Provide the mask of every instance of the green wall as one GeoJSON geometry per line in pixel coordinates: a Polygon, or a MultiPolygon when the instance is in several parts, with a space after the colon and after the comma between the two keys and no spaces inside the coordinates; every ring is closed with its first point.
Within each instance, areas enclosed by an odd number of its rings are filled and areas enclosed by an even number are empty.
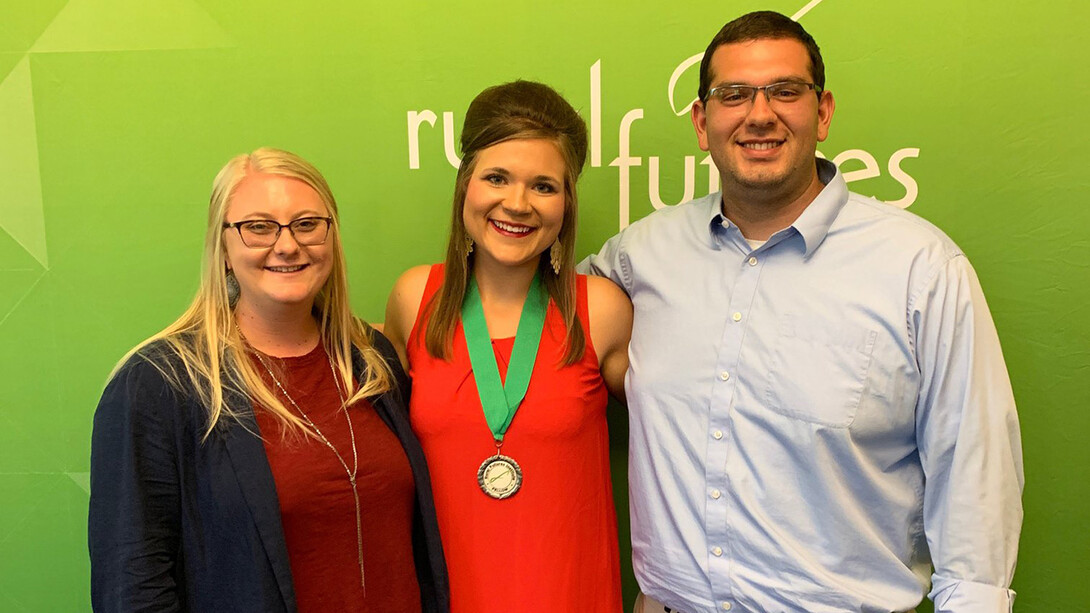
{"type": "MultiPolygon", "coordinates": [[[[822,154],[839,161],[857,191],[900,203],[944,228],[968,252],[982,279],[1004,346],[1022,420],[1026,468],[1025,525],[1015,586],[1021,613],[1088,612],[1090,452],[1083,442],[1090,427],[1090,329],[1084,309],[1090,301],[1090,214],[1087,207],[1090,80],[1084,34],[1090,15],[1088,2],[799,0],[688,2],[477,1],[470,3],[349,1],[305,3],[280,0],[3,0],[0,17],[0,611],[88,611],[86,516],[90,419],[107,373],[123,352],[179,315],[195,289],[206,205],[213,173],[231,156],[266,144],[294,150],[323,169],[341,203],[354,305],[364,318],[381,320],[385,297],[400,270],[440,258],[454,173],[444,151],[444,129],[456,135],[467,103],[485,86],[521,77],[547,81],[563,91],[592,124],[600,146],[581,183],[580,256],[595,249],[623,223],[651,212],[650,184],[666,205],[708,192],[709,173],[683,110],[695,94],[696,66],[684,67],[724,22],[746,11],[769,7],[799,18],[823,47],[838,111],[822,154]]],[[[615,464],[624,521],[623,447],[615,464]]],[[[613,412],[614,438],[624,445],[624,414],[613,412]]]]}

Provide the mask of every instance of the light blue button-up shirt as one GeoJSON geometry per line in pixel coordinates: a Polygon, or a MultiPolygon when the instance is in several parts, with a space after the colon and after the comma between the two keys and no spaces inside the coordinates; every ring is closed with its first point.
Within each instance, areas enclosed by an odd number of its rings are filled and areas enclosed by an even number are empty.
{"type": "Polygon", "coordinates": [[[1021,522],[1022,456],[1014,402],[998,340],[980,285],[964,254],[941,231],[915,215],[850,192],[833,164],[818,160],[824,190],[791,225],[754,250],[720,211],[720,193],[659,211],[627,228],[581,264],[581,269],[614,279],[631,297],[635,310],[626,387],[630,413],[630,498],[634,567],[643,592],[685,613],[734,611],[830,613],[907,611],[929,591],[938,612],[1009,612],[1015,594],[1008,589],[1014,570],[1021,522]]]}

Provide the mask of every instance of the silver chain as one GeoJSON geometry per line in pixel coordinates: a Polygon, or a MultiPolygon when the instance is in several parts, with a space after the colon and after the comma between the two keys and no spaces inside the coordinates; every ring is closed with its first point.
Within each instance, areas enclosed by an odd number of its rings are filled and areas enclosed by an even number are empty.
{"type": "MultiPolygon", "coordinates": [[[[353,466],[350,470],[342,455],[290,395],[278,379],[261,353],[254,348],[254,353],[276,386],[298,412],[306,423],[335,455],[348,476],[354,498],[357,539],[358,559],[362,589],[366,595],[363,549],[360,499],[357,486],[358,456],[353,427],[343,391],[331,358],[327,352],[327,358],[341,402],[341,409],[345,415],[348,426],[352,448],[353,466]]],[[[241,337],[246,340],[239,329],[238,331],[241,337]]]]}

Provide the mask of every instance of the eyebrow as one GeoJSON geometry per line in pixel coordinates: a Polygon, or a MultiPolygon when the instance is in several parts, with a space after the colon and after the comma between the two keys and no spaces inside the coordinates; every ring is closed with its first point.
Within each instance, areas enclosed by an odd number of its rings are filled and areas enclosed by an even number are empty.
{"type": "MultiPolygon", "coordinates": [[[[801,77],[797,75],[791,76],[781,76],[773,79],[765,85],[769,85],[786,82],[804,82],[808,83],[808,77],[801,77]]],[[[724,81],[716,84],[711,88],[743,86],[747,87],[759,87],[752,84],[743,82],[728,82],[724,81]]]]}
{"type": "MultiPolygon", "coordinates": [[[[481,173],[494,173],[501,174],[505,176],[511,176],[511,172],[502,167],[491,167],[482,169],[481,173]]],[[[548,175],[541,174],[531,179],[534,181],[540,181],[544,180],[558,183],[562,183],[562,179],[548,175]]]]}
{"type": "MultiPolygon", "coordinates": [[[[278,221],[277,217],[266,212],[258,211],[246,216],[240,221],[261,220],[267,220],[278,221]]],[[[291,218],[291,221],[298,219],[309,217],[330,217],[328,213],[324,214],[318,211],[309,209],[300,212],[291,218]]]]}

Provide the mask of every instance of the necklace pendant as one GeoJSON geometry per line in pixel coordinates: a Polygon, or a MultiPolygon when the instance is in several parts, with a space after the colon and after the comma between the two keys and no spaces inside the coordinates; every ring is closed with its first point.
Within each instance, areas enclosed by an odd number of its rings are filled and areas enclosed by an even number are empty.
{"type": "Polygon", "coordinates": [[[348,476],[354,500],[358,551],[358,560],[360,571],[361,587],[366,597],[366,591],[360,499],[357,486],[358,460],[358,455],[354,430],[351,418],[341,386],[337,379],[337,374],[331,358],[327,355],[327,359],[346,419],[352,451],[353,467],[349,469],[348,464],[336,448],[291,396],[278,379],[272,369],[259,352],[254,351],[256,356],[263,366],[276,386],[298,412],[304,421],[327,447],[332,451],[348,476]]]}

